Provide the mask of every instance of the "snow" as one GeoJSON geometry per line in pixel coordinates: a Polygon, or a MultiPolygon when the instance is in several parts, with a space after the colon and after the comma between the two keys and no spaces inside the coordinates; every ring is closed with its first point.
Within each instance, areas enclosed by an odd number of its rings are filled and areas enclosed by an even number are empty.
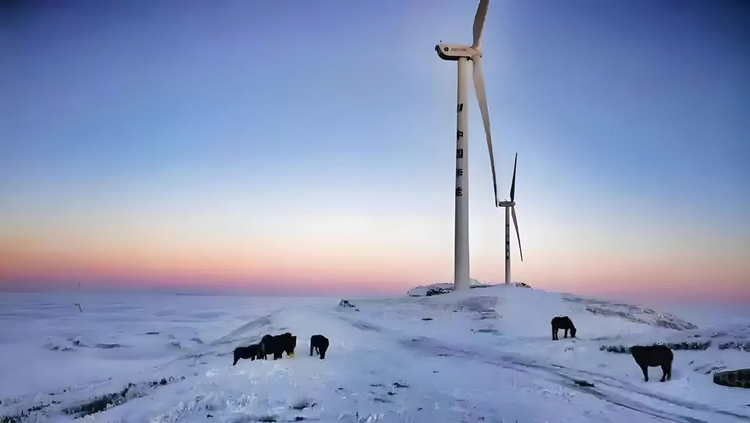
{"type": "Polygon", "coordinates": [[[689,320],[646,307],[502,285],[428,297],[345,298],[359,309],[339,307],[340,298],[284,298],[105,293],[31,294],[0,294],[0,416],[22,416],[20,422],[65,422],[75,420],[75,410],[90,410],[95,404],[115,403],[101,412],[86,415],[87,422],[254,422],[258,421],[425,422],[718,422],[750,421],[750,401],[746,391],[712,384],[712,371],[747,367],[750,351],[718,348],[722,342],[750,343],[750,314],[721,317],[718,311],[702,317],[693,309],[689,320]],[[674,351],[673,379],[660,384],[661,369],[651,367],[648,384],[630,355],[600,351],[602,346],[711,340],[706,351],[674,351]],[[232,367],[232,349],[258,341],[265,333],[278,334],[288,331],[298,336],[296,356],[275,361],[242,361],[232,367]],[[578,329],[578,338],[552,341],[550,320],[557,315],[569,315],[578,329]],[[325,360],[309,356],[309,337],[323,333],[332,342],[325,360]]]}

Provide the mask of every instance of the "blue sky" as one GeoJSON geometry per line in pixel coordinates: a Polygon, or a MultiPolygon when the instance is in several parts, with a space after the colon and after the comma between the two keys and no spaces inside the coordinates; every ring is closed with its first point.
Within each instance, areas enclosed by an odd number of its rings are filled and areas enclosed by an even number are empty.
{"type": "MultiPolygon", "coordinates": [[[[83,2],[52,3],[6,5],[0,25],[0,256],[0,278],[7,284],[80,278],[128,284],[186,278],[209,284],[218,278],[251,287],[269,281],[281,286],[360,285],[377,290],[400,292],[413,284],[451,280],[452,274],[456,64],[439,60],[433,49],[438,42],[470,43],[475,1],[308,2],[83,2]]],[[[750,6],[741,2],[641,1],[491,2],[485,28],[483,61],[501,193],[507,197],[513,154],[519,152],[517,202],[526,262],[520,264],[514,249],[514,278],[549,289],[623,293],[634,291],[667,295],[682,285],[698,297],[718,285],[725,296],[750,295],[750,83],[750,6]]],[[[487,153],[472,87],[469,107],[470,193],[472,276],[482,280],[502,280],[502,213],[494,208],[487,153]]]]}

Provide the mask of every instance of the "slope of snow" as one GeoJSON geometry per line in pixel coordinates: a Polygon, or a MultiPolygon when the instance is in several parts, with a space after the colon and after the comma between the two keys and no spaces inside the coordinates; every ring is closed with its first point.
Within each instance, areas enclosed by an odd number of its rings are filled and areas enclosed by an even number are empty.
{"type": "Polygon", "coordinates": [[[429,297],[351,299],[357,310],[338,306],[340,298],[273,298],[100,294],[0,294],[0,416],[15,416],[27,422],[66,422],[84,414],[94,422],[225,422],[286,421],[551,422],[750,422],[748,391],[713,385],[711,373],[718,368],[747,367],[750,351],[718,348],[724,341],[748,342],[750,318],[735,316],[720,327],[697,326],[678,317],[626,304],[507,286],[497,286],[429,297]],[[650,369],[651,381],[646,383],[631,356],[601,351],[601,346],[691,341],[711,340],[706,351],[676,351],[672,381],[659,384],[660,368],[650,369]],[[232,368],[232,349],[259,340],[263,334],[289,331],[298,336],[296,356],[276,361],[242,361],[232,368]],[[550,321],[556,315],[569,315],[578,327],[578,339],[551,340],[550,321]],[[309,336],[325,334],[332,342],[325,361],[309,355],[309,336]],[[103,403],[103,412],[87,414],[103,403]],[[82,304],[82,313],[72,303],[82,304]]]}

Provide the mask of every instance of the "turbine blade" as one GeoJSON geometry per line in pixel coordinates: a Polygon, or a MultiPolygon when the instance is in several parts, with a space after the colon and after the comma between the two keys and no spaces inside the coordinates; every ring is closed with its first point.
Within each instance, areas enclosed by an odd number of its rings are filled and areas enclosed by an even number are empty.
{"type": "Polygon", "coordinates": [[[496,207],[498,204],[496,174],[491,136],[489,116],[484,83],[480,56],[472,56],[473,66],[473,72],[474,84],[484,125],[490,160],[492,173],[492,180],[496,207]]]}
{"type": "Polygon", "coordinates": [[[523,261],[522,246],[521,248],[520,234],[518,229],[518,225],[514,206],[512,206],[511,209],[512,218],[513,220],[517,236],[521,261],[523,261]]]}
{"type": "Polygon", "coordinates": [[[515,185],[516,174],[517,158],[517,154],[516,152],[514,164],[514,169],[510,194],[510,202],[514,201],[515,185]]]}
{"type": "Polygon", "coordinates": [[[473,42],[472,47],[478,50],[481,50],[483,30],[484,23],[488,8],[489,0],[480,0],[476,14],[474,23],[473,28],[473,42]]]}

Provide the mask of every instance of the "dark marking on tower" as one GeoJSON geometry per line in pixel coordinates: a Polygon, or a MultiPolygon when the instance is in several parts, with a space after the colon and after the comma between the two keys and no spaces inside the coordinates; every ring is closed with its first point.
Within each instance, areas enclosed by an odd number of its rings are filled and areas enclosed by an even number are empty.
{"type": "Polygon", "coordinates": [[[457,156],[455,156],[459,159],[462,159],[463,157],[463,149],[457,149],[457,156]]]}
{"type": "Polygon", "coordinates": [[[463,195],[462,193],[462,189],[461,187],[457,187],[456,190],[456,196],[459,197],[457,196],[461,196],[463,195]]]}
{"type": "Polygon", "coordinates": [[[463,169],[456,169],[456,177],[464,176],[463,175],[463,169]]]}
{"type": "Polygon", "coordinates": [[[463,103],[459,103],[457,109],[457,113],[460,113],[463,109],[463,103]]]}

